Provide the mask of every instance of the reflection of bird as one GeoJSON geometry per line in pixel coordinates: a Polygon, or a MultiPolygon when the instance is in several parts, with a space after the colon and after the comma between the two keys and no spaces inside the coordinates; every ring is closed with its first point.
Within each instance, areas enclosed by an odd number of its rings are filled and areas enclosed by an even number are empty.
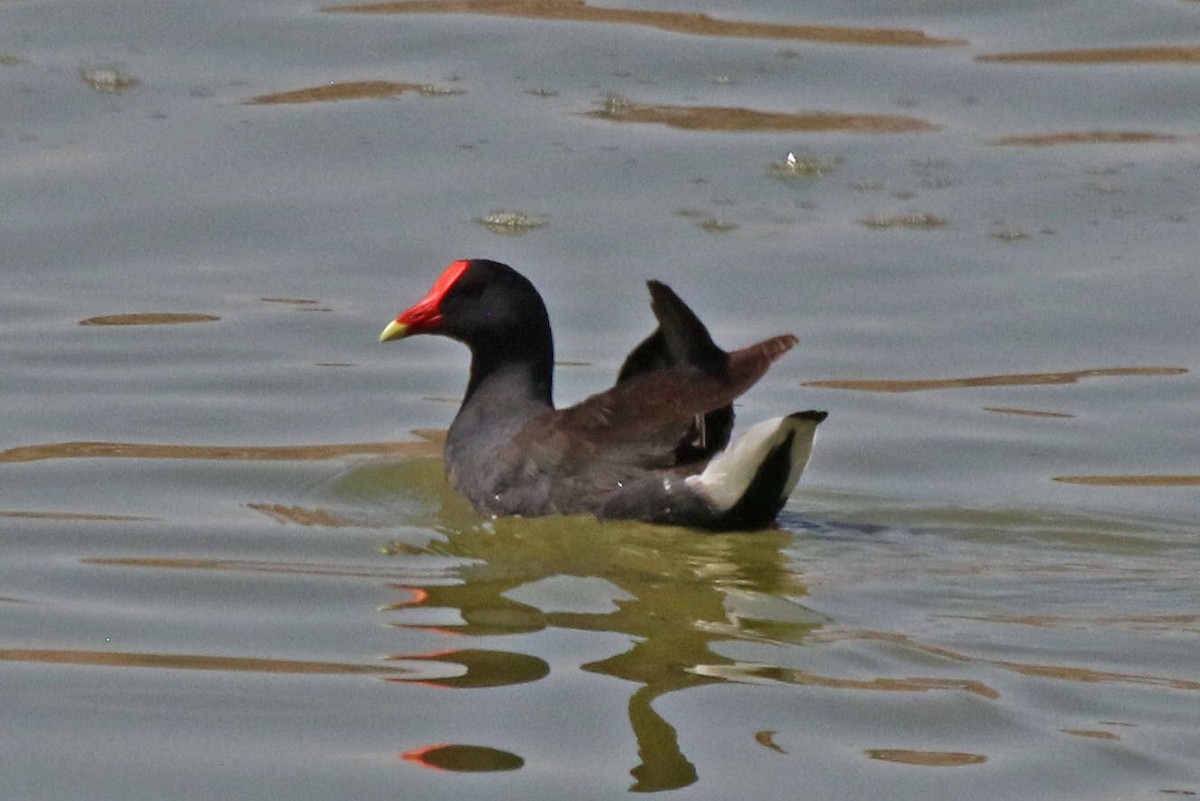
{"type": "Polygon", "coordinates": [[[466,343],[473,355],[464,402],[449,430],[445,448],[447,478],[481,512],[496,515],[593,514],[601,518],[622,518],[717,529],[761,528],[772,522],[788,498],[809,458],[815,432],[826,413],[809,410],[758,423],[727,449],[733,421],[732,402],[764,374],[772,362],[796,344],[794,335],[777,336],[731,353],[716,347],[704,325],[668,286],[651,280],[649,287],[659,327],[628,356],[615,386],[567,409],[555,410],[552,403],[553,345],[548,315],[540,295],[526,278],[497,261],[475,260],[452,263],[424,298],[383,329],[381,342],[417,334],[439,334],[466,343]]]}
{"type": "MultiPolygon", "coordinates": [[[[570,657],[556,650],[580,641],[577,632],[594,633],[579,670],[622,680],[598,685],[594,700],[607,710],[588,727],[569,734],[580,752],[593,753],[592,733],[602,731],[624,701],[638,756],[630,789],[639,792],[665,791],[693,785],[707,767],[684,750],[707,735],[694,715],[673,722],[658,700],[670,694],[746,680],[760,681],[761,663],[738,663],[720,643],[799,644],[823,624],[821,617],[799,603],[806,587],[781,551],[795,542],[791,533],[776,529],[753,536],[726,534],[699,537],[688,531],[635,524],[612,525],[582,518],[499,519],[485,526],[445,517],[447,509],[432,492],[425,499],[442,535],[429,541],[428,553],[458,566],[425,582],[397,584],[404,597],[387,609],[391,626],[419,630],[433,639],[431,652],[392,655],[402,665],[412,660],[415,675],[388,680],[466,693],[440,701],[478,710],[477,692],[527,682],[533,726],[558,719],[562,675],[569,672],[570,657]],[[551,672],[547,647],[556,661],[551,672]]],[[[624,771],[626,748],[614,759],[595,760],[590,766],[601,778],[624,771]]],[[[372,485],[383,494],[383,480],[372,485]]]]}

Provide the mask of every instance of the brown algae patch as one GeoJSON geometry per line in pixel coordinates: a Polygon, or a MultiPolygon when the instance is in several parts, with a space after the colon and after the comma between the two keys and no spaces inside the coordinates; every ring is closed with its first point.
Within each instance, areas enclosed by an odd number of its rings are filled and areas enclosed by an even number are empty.
{"type": "Polygon", "coordinates": [[[1083,667],[1070,667],[1054,665],[1035,665],[996,660],[993,664],[1008,669],[1021,675],[1040,678],[1046,678],[1092,684],[1131,684],[1143,686],[1153,686],[1195,692],[1200,690],[1200,682],[1168,677],[1101,671],[1083,667]]]}
{"type": "Polygon", "coordinates": [[[1002,146],[1047,147],[1061,145],[1090,144],[1131,144],[1154,143],[1171,143],[1183,141],[1183,137],[1175,135],[1150,132],[1094,130],[1090,131],[1073,131],[1043,134],[1023,135],[1013,135],[994,140],[991,144],[1002,146]]]}
{"type": "Polygon", "coordinates": [[[786,24],[717,19],[702,13],[601,7],[590,5],[582,0],[411,0],[407,2],[382,2],[323,7],[322,11],[332,13],[379,14],[469,14],[527,19],[635,25],[691,35],[767,39],[796,40],[855,45],[927,47],[967,44],[964,40],[932,37],[919,30],[786,24]]]}
{"type": "Polygon", "coordinates": [[[1054,481],[1067,484],[1114,487],[1191,487],[1200,486],[1200,475],[1188,474],[1145,474],[1143,475],[1093,475],[1059,476],[1053,477],[1054,481]]]}
{"type": "Polygon", "coordinates": [[[773,730],[763,730],[755,733],[754,738],[757,743],[769,749],[781,754],[789,753],[775,742],[774,737],[778,732],[773,730]]]}
{"type": "Polygon", "coordinates": [[[106,521],[125,522],[152,521],[157,518],[129,515],[97,513],[12,510],[0,510],[0,517],[7,518],[46,520],[74,522],[102,522],[106,521]]]}
{"type": "Polygon", "coordinates": [[[1111,732],[1103,730],[1079,729],[1059,729],[1063,733],[1085,738],[1107,740],[1120,740],[1119,736],[1111,732]]]}
{"type": "Polygon", "coordinates": [[[1083,49],[1058,51],[1037,51],[979,55],[976,60],[982,62],[1011,62],[1075,64],[1148,63],[1200,63],[1200,46],[1145,46],[1141,47],[1083,49]]]}
{"type": "Polygon", "coordinates": [[[949,767],[981,764],[987,761],[987,756],[966,752],[951,752],[898,749],[866,749],[865,754],[872,759],[911,765],[934,767],[949,767]]]}
{"type": "Polygon", "coordinates": [[[762,132],[780,131],[793,132],[842,132],[876,134],[921,132],[937,130],[937,126],[918,118],[892,115],[851,114],[820,111],[786,112],[769,112],[737,107],[695,106],[679,106],[639,103],[617,96],[609,96],[601,109],[583,113],[587,117],[622,122],[661,124],[684,130],[735,132],[739,131],[762,132]]]}
{"type": "Polygon", "coordinates": [[[876,216],[860,219],[859,223],[867,228],[875,230],[886,230],[896,228],[901,228],[917,230],[931,230],[945,226],[947,222],[944,218],[933,214],[925,213],[915,213],[887,216],[876,216]]]}
{"type": "Polygon", "coordinates": [[[247,105],[299,104],[317,102],[333,102],[345,100],[372,99],[383,99],[397,96],[406,92],[422,90],[420,84],[393,82],[387,81],[363,81],[359,82],[335,82],[296,90],[260,95],[242,102],[247,105]]]}
{"type": "Polygon", "coordinates": [[[199,313],[181,313],[149,312],[147,313],[130,313],[93,317],[80,321],[79,325],[90,326],[123,326],[146,325],[169,325],[198,323],[219,321],[220,317],[214,315],[199,313]]]}
{"type": "Polygon", "coordinates": [[[1186,368],[1149,366],[1145,367],[1103,368],[1054,373],[1011,374],[948,379],[893,380],[887,379],[833,379],[804,382],[802,386],[874,392],[907,392],[978,387],[1056,384],[1072,384],[1084,378],[1126,376],[1156,376],[1179,375],[1189,372],[1186,368]]]}
{"type": "Polygon", "coordinates": [[[436,439],[427,438],[422,441],[283,446],[208,446],[140,443],[72,442],[22,446],[0,451],[0,463],[12,463],[70,458],[114,458],[187,459],[233,461],[305,461],[331,459],[355,455],[378,455],[411,458],[425,458],[441,455],[441,443],[436,439]]]}
{"type": "Polygon", "coordinates": [[[331,528],[357,527],[362,524],[325,509],[313,508],[307,508],[299,506],[286,506],[281,504],[249,503],[246,507],[265,514],[273,519],[278,523],[331,528]]]}

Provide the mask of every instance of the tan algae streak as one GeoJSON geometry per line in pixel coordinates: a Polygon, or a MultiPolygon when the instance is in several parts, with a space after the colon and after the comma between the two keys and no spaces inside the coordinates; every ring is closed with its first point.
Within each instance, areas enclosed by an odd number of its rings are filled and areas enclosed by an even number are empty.
{"type": "Polygon", "coordinates": [[[1178,367],[1148,366],[1143,367],[1103,368],[1055,373],[1039,373],[983,376],[951,379],[894,380],[888,379],[832,379],[804,382],[802,386],[875,392],[890,392],[894,393],[976,387],[1055,384],[1066,384],[1075,383],[1083,378],[1126,376],[1155,376],[1178,375],[1189,372],[1186,368],[1178,367]]]}
{"type": "Polygon", "coordinates": [[[246,507],[262,513],[282,524],[293,524],[305,526],[315,526],[332,528],[357,527],[362,524],[325,509],[262,503],[248,503],[246,507]]]}
{"type": "Polygon", "coordinates": [[[851,114],[817,111],[795,112],[767,112],[735,107],[678,106],[634,103],[630,101],[609,100],[603,109],[587,112],[585,116],[622,122],[663,124],[684,130],[768,132],[774,131],[813,132],[841,131],[857,133],[905,133],[937,130],[937,126],[917,118],[891,115],[851,114]]]}
{"type": "Polygon", "coordinates": [[[1058,730],[1064,733],[1080,737],[1105,740],[1120,740],[1119,736],[1111,732],[1104,730],[1078,729],[1069,729],[1066,728],[1058,730]]]}
{"type": "Polygon", "coordinates": [[[139,443],[72,442],[22,446],[0,451],[0,463],[10,463],[69,458],[131,458],[245,461],[299,461],[322,460],[354,455],[390,455],[414,458],[440,456],[440,444],[433,441],[396,442],[278,446],[209,446],[139,443]]]}
{"type": "Polygon", "coordinates": [[[1184,474],[1145,474],[1143,475],[1093,475],[1061,476],[1053,477],[1054,481],[1062,483],[1082,485],[1100,486],[1149,487],[1171,487],[1200,486],[1200,475],[1184,474]]]}
{"type": "Polygon", "coordinates": [[[118,514],[27,510],[0,510],[0,517],[6,518],[76,522],[125,522],[152,521],[157,519],[148,517],[118,514]]]}
{"type": "Polygon", "coordinates": [[[994,140],[992,144],[1003,146],[1045,147],[1060,145],[1089,144],[1123,144],[1172,143],[1182,141],[1183,137],[1175,135],[1150,132],[1092,130],[1094,131],[1073,131],[1043,134],[1023,135],[1013,135],[994,140]]]}
{"type": "Polygon", "coordinates": [[[290,91],[260,95],[242,102],[247,105],[301,104],[315,102],[331,102],[345,100],[390,98],[408,91],[419,91],[420,84],[388,82],[384,81],[332,83],[290,91]]]}
{"type": "Polygon", "coordinates": [[[1073,64],[1117,63],[1200,63],[1200,46],[1142,46],[1142,47],[1085,49],[1058,51],[1037,51],[979,55],[976,60],[982,62],[1019,62],[1073,64]]]}
{"type": "Polygon", "coordinates": [[[386,2],[323,7],[324,12],[371,14],[471,14],[531,19],[637,25],[693,35],[786,40],[801,40],[841,44],[928,47],[967,44],[964,40],[931,37],[920,31],[908,29],[866,28],[765,23],[715,19],[705,14],[591,6],[581,0],[413,0],[409,2],[386,2]]]}
{"type": "Polygon", "coordinates": [[[79,325],[88,326],[114,326],[186,324],[219,321],[220,317],[208,314],[195,313],[144,312],[138,313],[118,314],[94,317],[80,321],[79,325]]]}
{"type": "Polygon", "coordinates": [[[926,751],[902,749],[869,749],[865,751],[869,758],[885,761],[930,767],[948,767],[972,765],[985,763],[987,759],[985,755],[965,752],[954,752],[926,751]]]}

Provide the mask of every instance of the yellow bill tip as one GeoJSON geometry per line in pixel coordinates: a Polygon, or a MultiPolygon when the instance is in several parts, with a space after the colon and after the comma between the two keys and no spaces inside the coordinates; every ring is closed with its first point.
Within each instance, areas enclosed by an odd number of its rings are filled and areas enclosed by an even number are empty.
{"type": "Polygon", "coordinates": [[[381,343],[405,337],[408,333],[409,327],[398,321],[391,321],[383,330],[380,335],[379,340],[381,343]]]}

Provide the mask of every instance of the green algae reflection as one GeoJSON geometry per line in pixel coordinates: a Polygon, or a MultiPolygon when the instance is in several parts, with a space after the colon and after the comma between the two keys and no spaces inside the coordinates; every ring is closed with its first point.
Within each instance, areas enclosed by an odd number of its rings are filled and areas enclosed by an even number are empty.
{"type": "Polygon", "coordinates": [[[490,687],[541,680],[550,670],[538,656],[507,650],[475,648],[463,639],[527,634],[554,629],[622,634],[631,644],[627,649],[579,666],[585,671],[622,679],[631,685],[627,711],[640,762],[630,768],[633,791],[646,792],[682,788],[698,781],[698,769],[681,750],[678,730],[655,709],[654,701],[669,693],[705,685],[752,680],[751,670],[714,650],[716,644],[732,641],[799,643],[822,624],[820,618],[797,601],[807,593],[782,551],[795,541],[787,531],[718,535],[641,524],[605,523],[582,517],[483,520],[443,486],[440,459],[417,459],[390,465],[365,465],[347,476],[340,490],[366,500],[400,492],[410,494],[404,513],[441,533],[414,554],[411,544],[384,547],[399,560],[437,557],[455,561],[454,581],[395,583],[400,598],[382,611],[391,625],[446,637],[446,647],[423,655],[403,654],[392,657],[400,662],[446,662],[447,679],[430,678],[423,670],[421,684],[483,693],[490,687]]]}

